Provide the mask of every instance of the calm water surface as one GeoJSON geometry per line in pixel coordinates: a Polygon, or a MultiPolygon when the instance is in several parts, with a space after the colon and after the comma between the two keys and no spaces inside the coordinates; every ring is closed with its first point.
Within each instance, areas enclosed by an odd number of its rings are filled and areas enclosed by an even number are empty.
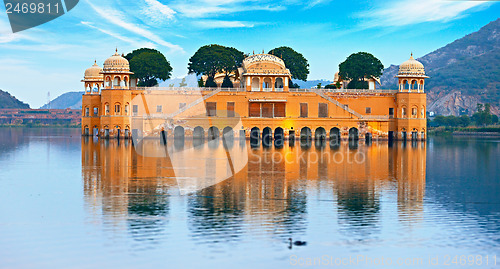
{"type": "MultiPolygon", "coordinates": [[[[188,195],[182,195],[168,159],[138,155],[129,142],[87,140],[80,137],[78,129],[0,129],[0,268],[91,268],[114,267],[126,268],[147,267],[178,268],[278,268],[320,263],[325,267],[366,268],[370,267],[391,268],[402,262],[411,268],[497,268],[500,260],[494,265],[494,255],[500,256],[500,141],[432,138],[426,143],[389,145],[383,142],[355,146],[344,143],[334,147],[322,144],[302,145],[298,142],[280,147],[261,145],[253,147],[247,142],[234,141],[230,146],[233,151],[248,155],[248,164],[236,176],[188,195]],[[475,255],[461,267],[453,263],[454,255],[475,255]],[[308,241],[306,246],[288,248],[290,239],[308,241]],[[429,257],[437,259],[438,266],[429,265],[429,257]],[[342,260],[345,266],[335,265],[342,260]]],[[[221,143],[210,144],[202,143],[192,149],[200,156],[215,156],[225,148],[221,143]]],[[[206,171],[219,167],[218,163],[200,163],[195,164],[206,171]]],[[[185,147],[191,146],[187,138],[185,147]]]]}

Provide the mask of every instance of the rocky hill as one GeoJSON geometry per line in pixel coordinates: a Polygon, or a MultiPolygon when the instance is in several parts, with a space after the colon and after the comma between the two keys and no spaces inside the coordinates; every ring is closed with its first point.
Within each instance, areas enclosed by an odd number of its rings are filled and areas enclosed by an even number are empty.
{"type": "Polygon", "coordinates": [[[0,109],[5,108],[11,108],[28,109],[30,108],[29,105],[20,101],[16,98],[8,93],[8,92],[0,90],[0,109]]]}
{"type": "MultiPolygon", "coordinates": [[[[73,109],[81,109],[82,107],[82,96],[84,93],[83,91],[81,92],[68,92],[61,95],[56,98],[50,102],[50,108],[53,109],[64,109],[68,108],[73,109]]],[[[48,104],[46,104],[39,108],[43,109],[47,109],[49,108],[48,104]]]]}
{"type": "MultiPolygon", "coordinates": [[[[478,102],[492,104],[493,113],[500,115],[500,18],[483,27],[478,31],[468,35],[422,57],[417,60],[424,64],[427,75],[431,77],[426,83],[426,91],[428,95],[428,110],[443,115],[451,115],[470,114],[474,113],[478,102]]],[[[385,70],[381,80],[383,87],[397,89],[397,81],[394,77],[398,71],[398,66],[392,65],[385,70]]]]}

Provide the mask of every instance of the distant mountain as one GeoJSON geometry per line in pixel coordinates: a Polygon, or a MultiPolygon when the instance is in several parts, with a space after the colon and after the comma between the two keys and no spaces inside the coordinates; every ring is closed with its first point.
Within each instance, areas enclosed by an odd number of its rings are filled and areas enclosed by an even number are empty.
{"type": "MultiPolygon", "coordinates": [[[[427,74],[431,78],[426,81],[425,87],[428,98],[428,110],[443,115],[450,115],[471,114],[475,112],[477,103],[492,103],[494,113],[500,115],[500,18],[483,27],[478,31],[468,35],[422,57],[417,60],[423,63],[427,74]]],[[[397,79],[393,77],[397,75],[399,66],[393,65],[384,70],[381,80],[383,88],[397,88],[397,79]]]]}
{"type": "Polygon", "coordinates": [[[308,89],[316,87],[320,82],[323,88],[324,86],[332,83],[332,81],[325,80],[321,79],[323,80],[311,80],[307,81],[293,80],[293,82],[297,84],[303,89],[308,89]]]}
{"type": "MultiPolygon", "coordinates": [[[[82,107],[82,96],[84,93],[83,91],[81,92],[68,92],[61,95],[56,98],[50,102],[50,108],[53,109],[64,109],[68,108],[73,109],[81,109],[82,107]]],[[[49,108],[48,104],[46,104],[39,108],[42,109],[47,109],[49,108]]]]}
{"type": "Polygon", "coordinates": [[[30,108],[29,105],[20,101],[16,98],[8,93],[8,92],[0,90],[0,109],[5,108],[11,108],[28,109],[30,108]]]}

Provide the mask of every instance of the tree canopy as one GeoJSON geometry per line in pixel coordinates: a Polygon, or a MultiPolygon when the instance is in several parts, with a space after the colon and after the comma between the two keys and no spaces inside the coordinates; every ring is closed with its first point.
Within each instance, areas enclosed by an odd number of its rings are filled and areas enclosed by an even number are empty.
{"type": "Polygon", "coordinates": [[[381,77],[382,73],[384,67],[380,60],[371,54],[366,52],[359,52],[352,54],[343,62],[339,65],[339,75],[343,80],[352,80],[347,86],[347,88],[362,88],[360,89],[368,88],[368,83],[363,78],[377,77],[381,77]]]}
{"type": "MultiPolygon", "coordinates": [[[[227,47],[215,44],[210,45],[206,45],[199,48],[189,60],[188,69],[190,73],[195,73],[198,75],[206,75],[210,78],[206,81],[212,81],[216,74],[224,72],[227,75],[234,71],[241,66],[244,56],[243,52],[231,47],[227,47]]],[[[209,83],[213,86],[213,83],[209,83]]]]}
{"type": "Polygon", "coordinates": [[[138,86],[147,87],[154,86],[158,84],[158,80],[166,80],[171,77],[172,68],[170,64],[163,54],[157,50],[153,49],[146,48],[142,48],[133,51],[124,57],[129,61],[130,69],[134,74],[131,76],[138,79],[138,86]]]}
{"type": "Polygon", "coordinates": [[[307,60],[302,54],[297,52],[290,47],[282,46],[272,50],[267,54],[271,54],[281,58],[284,62],[287,68],[289,69],[293,79],[297,79],[299,80],[306,81],[309,73],[309,65],[307,60]]]}

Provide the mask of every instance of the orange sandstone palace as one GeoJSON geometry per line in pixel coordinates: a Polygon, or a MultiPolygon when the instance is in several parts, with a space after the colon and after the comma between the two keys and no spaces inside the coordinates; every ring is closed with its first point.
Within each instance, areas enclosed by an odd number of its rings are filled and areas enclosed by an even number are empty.
{"type": "Polygon", "coordinates": [[[156,87],[146,88],[136,87],[136,80],[132,79],[128,61],[122,56],[116,53],[104,62],[102,69],[96,63],[84,72],[85,93],[82,98],[82,135],[91,135],[106,138],[128,138],[135,134],[141,135],[163,132],[170,136],[216,137],[228,133],[241,137],[251,137],[331,139],[375,139],[426,140],[426,96],[424,89],[426,76],[424,66],[412,57],[400,65],[398,76],[399,89],[395,90],[385,90],[375,89],[375,79],[369,80],[370,89],[290,89],[291,75],[283,60],[276,56],[268,54],[254,54],[244,59],[241,67],[230,77],[239,88],[160,88],[156,87]]]}

